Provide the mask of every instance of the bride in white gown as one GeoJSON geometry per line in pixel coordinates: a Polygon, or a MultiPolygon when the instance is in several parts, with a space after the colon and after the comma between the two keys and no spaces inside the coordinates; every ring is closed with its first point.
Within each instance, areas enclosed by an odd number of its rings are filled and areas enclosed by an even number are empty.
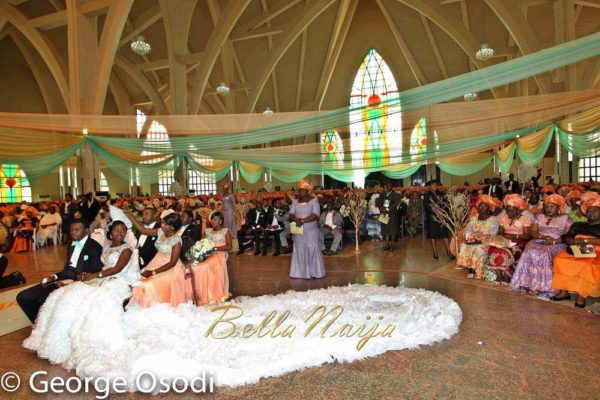
{"type": "Polygon", "coordinates": [[[128,231],[127,226],[121,221],[114,221],[108,230],[107,236],[109,240],[105,241],[102,256],[104,267],[101,272],[94,274],[83,274],[78,277],[78,281],[70,283],[53,292],[48,298],[41,309],[30,336],[23,344],[26,348],[37,351],[39,357],[48,359],[51,363],[60,364],[69,369],[93,363],[99,353],[105,355],[118,353],[126,343],[126,337],[123,321],[123,301],[131,296],[131,286],[137,282],[140,276],[139,266],[134,247],[126,239],[128,231]]]}

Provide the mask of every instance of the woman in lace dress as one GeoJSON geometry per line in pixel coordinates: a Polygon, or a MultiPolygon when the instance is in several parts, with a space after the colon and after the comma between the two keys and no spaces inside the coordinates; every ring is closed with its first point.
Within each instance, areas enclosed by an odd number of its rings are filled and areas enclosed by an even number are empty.
{"type": "Polygon", "coordinates": [[[39,357],[48,359],[51,363],[62,364],[69,369],[81,363],[84,358],[93,359],[97,352],[118,352],[125,342],[126,336],[122,325],[123,301],[131,295],[131,287],[139,278],[139,268],[133,247],[124,241],[128,229],[122,221],[115,221],[108,229],[107,235],[109,239],[104,246],[102,257],[104,266],[102,271],[94,274],[84,273],[78,276],[78,281],[70,283],[52,292],[42,307],[29,338],[24,341],[23,346],[38,353],[39,357]]]}

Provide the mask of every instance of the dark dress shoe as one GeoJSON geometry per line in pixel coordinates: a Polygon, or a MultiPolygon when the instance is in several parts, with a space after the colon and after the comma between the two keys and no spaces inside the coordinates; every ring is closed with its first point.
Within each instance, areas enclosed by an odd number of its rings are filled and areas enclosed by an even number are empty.
{"type": "Polygon", "coordinates": [[[582,304],[575,302],[574,305],[576,308],[585,308],[586,304],[585,302],[582,304]]]}
{"type": "Polygon", "coordinates": [[[255,256],[261,254],[260,250],[256,250],[254,253],[255,256]]]}
{"type": "Polygon", "coordinates": [[[553,301],[561,301],[570,299],[570,295],[568,295],[564,297],[552,296],[550,299],[553,301]]]}
{"type": "Polygon", "coordinates": [[[11,274],[21,283],[19,284],[24,284],[26,283],[26,279],[25,278],[20,271],[16,271],[11,274]]]}
{"type": "Polygon", "coordinates": [[[273,256],[279,256],[280,254],[279,250],[278,252],[277,250],[274,254],[273,252],[273,256]]]}

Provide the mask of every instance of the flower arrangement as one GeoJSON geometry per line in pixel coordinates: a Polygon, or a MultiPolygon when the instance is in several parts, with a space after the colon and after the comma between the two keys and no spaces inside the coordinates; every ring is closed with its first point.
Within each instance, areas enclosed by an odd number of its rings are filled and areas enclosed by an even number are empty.
{"type": "Polygon", "coordinates": [[[215,243],[211,240],[207,239],[203,239],[196,242],[189,250],[186,256],[187,256],[188,260],[193,261],[194,264],[201,262],[210,256],[216,249],[215,243]]]}

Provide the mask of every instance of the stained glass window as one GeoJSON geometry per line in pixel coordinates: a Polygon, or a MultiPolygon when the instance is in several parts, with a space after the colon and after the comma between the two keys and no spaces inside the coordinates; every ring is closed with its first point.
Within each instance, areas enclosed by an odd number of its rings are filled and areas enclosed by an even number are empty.
{"type": "MultiPolygon", "coordinates": [[[[353,84],[350,100],[350,107],[365,107],[350,112],[350,125],[352,156],[352,163],[354,167],[373,167],[399,162],[402,148],[400,103],[391,99],[397,99],[398,91],[395,79],[389,67],[378,52],[374,49],[370,49],[360,66],[353,84]]],[[[365,171],[357,170],[354,175],[354,181],[357,186],[364,186],[365,171]]]]}
{"type": "Polygon", "coordinates": [[[25,201],[30,202],[32,201],[32,194],[30,182],[25,173],[17,164],[2,164],[0,167],[0,203],[13,203],[25,201]]]}
{"type": "Polygon", "coordinates": [[[107,192],[109,192],[109,187],[108,182],[103,172],[101,171],[99,172],[100,178],[100,191],[107,192]]]}
{"type": "Polygon", "coordinates": [[[342,165],[344,158],[344,149],[342,140],[337,130],[329,130],[321,133],[321,152],[323,156],[323,160],[329,162],[330,165],[342,165]]]}
{"type": "Polygon", "coordinates": [[[427,146],[426,123],[426,118],[421,118],[416,125],[413,130],[411,134],[410,141],[410,153],[412,159],[416,159],[419,155],[427,153],[427,146]]]}

